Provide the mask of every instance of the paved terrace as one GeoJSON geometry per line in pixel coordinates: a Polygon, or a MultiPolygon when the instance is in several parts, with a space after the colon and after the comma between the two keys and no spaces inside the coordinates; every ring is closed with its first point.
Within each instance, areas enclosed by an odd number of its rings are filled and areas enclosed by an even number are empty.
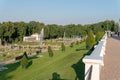
{"type": "Polygon", "coordinates": [[[104,57],[104,67],[102,67],[101,73],[100,80],[120,80],[120,37],[116,36],[114,36],[112,37],[107,39],[106,51],[106,55],[104,57]]]}

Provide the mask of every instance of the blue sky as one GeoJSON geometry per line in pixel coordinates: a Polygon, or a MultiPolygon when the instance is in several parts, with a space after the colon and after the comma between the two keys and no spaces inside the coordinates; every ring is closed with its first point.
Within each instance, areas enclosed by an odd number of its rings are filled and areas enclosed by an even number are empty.
{"type": "Polygon", "coordinates": [[[88,24],[103,21],[107,19],[112,20],[118,21],[120,17],[120,0],[0,0],[0,22],[7,21],[23,21],[28,22],[33,20],[36,21],[42,22],[46,24],[72,24],[70,23],[77,24],[88,24]]]}

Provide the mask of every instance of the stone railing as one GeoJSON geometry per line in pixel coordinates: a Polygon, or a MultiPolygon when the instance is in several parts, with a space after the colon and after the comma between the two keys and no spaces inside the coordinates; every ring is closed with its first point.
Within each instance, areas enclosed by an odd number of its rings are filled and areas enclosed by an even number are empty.
{"type": "Polygon", "coordinates": [[[85,63],[85,80],[100,80],[100,75],[101,67],[104,66],[104,61],[105,49],[107,38],[107,34],[106,32],[100,41],[99,41],[98,45],[96,45],[94,50],[93,51],[90,55],[86,56],[83,58],[83,62],[85,63]],[[92,65],[92,70],[91,68],[92,65]]]}

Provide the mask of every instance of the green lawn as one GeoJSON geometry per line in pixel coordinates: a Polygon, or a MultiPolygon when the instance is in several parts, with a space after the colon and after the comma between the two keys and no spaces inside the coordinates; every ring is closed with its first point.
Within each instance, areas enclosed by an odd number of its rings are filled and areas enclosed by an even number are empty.
{"type": "Polygon", "coordinates": [[[78,45],[74,45],[74,47],[72,48],[68,46],[67,48],[66,46],[66,50],[67,51],[63,52],[59,50],[60,51],[52,51],[54,52],[54,56],[52,57],[53,58],[49,57],[47,51],[46,53],[42,53],[43,57],[35,57],[31,59],[32,61],[32,65],[31,65],[25,70],[21,68],[20,63],[16,63],[7,65],[7,66],[9,69],[5,71],[1,72],[0,73],[0,80],[48,80],[53,78],[52,75],[55,72],[60,75],[60,78],[66,80],[76,80],[77,78],[81,80],[83,79],[84,75],[84,65],[81,60],[84,54],[86,54],[88,52],[85,48],[85,44],[84,42],[78,45]],[[76,51],[76,49],[79,49],[79,51],[76,51]]]}

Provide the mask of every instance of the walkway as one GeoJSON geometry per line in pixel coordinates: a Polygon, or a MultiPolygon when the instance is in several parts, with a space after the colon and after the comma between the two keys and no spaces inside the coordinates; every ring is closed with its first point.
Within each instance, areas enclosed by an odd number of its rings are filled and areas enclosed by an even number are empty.
{"type": "Polygon", "coordinates": [[[101,73],[100,80],[120,80],[120,37],[116,36],[112,36],[114,37],[108,38],[107,43],[106,50],[106,54],[104,58],[104,67],[102,67],[101,73]]]}

